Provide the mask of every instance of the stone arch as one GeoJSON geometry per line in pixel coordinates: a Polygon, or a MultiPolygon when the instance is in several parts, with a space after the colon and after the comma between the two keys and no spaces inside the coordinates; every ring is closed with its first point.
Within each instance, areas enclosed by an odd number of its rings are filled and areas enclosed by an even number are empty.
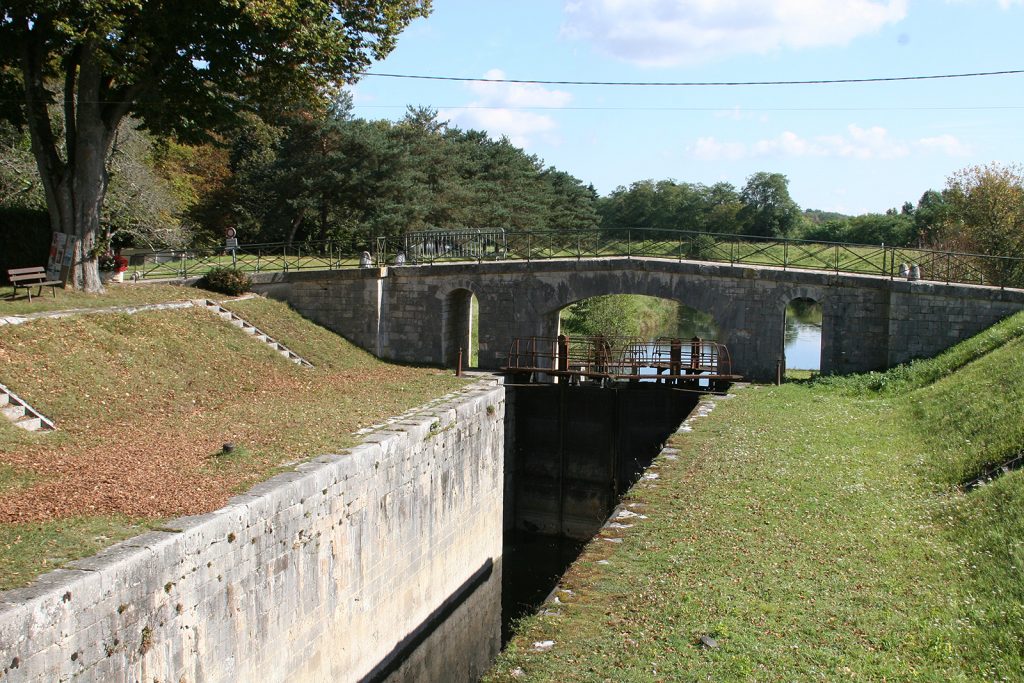
{"type": "Polygon", "coordinates": [[[460,349],[463,351],[462,368],[476,367],[478,363],[479,346],[478,329],[478,301],[473,291],[467,288],[457,288],[448,292],[443,299],[442,310],[441,356],[443,366],[455,367],[460,349]]]}

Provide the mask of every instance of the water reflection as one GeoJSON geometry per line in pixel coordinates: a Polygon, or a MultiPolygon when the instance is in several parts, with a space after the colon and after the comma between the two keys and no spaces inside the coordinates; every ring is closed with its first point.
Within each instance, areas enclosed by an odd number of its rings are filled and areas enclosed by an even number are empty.
{"type": "Polygon", "coordinates": [[[666,320],[661,327],[650,336],[651,341],[658,338],[675,338],[687,340],[697,337],[704,339],[712,339],[717,340],[719,336],[719,330],[712,316],[692,308],[680,305],[678,309],[678,314],[675,320],[666,320]]]}
{"type": "Polygon", "coordinates": [[[795,369],[820,371],[821,349],[822,309],[820,303],[808,299],[795,299],[787,306],[785,325],[785,347],[786,369],[795,369]]]}

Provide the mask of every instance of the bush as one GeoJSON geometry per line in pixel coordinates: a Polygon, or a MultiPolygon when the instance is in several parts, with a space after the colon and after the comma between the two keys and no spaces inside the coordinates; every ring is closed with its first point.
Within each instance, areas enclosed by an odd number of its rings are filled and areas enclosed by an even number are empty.
{"type": "Polygon", "coordinates": [[[709,235],[704,234],[696,236],[691,240],[687,250],[687,258],[695,260],[708,260],[713,257],[717,244],[715,239],[709,235]]]}
{"type": "Polygon", "coordinates": [[[225,266],[217,266],[208,271],[199,283],[202,288],[232,296],[243,294],[251,289],[252,281],[250,276],[237,268],[225,266]]]}

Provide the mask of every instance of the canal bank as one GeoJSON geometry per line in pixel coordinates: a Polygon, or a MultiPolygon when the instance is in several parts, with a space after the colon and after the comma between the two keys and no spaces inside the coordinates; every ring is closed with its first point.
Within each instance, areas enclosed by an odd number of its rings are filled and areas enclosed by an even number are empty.
{"type": "Polygon", "coordinates": [[[622,491],[640,474],[695,400],[692,394],[656,384],[507,387],[491,377],[443,401],[413,411],[368,434],[363,444],[339,455],[324,455],[259,485],[214,513],[178,519],[40,578],[35,584],[0,596],[0,652],[4,681],[241,681],[475,681],[489,668],[512,621],[531,611],[550,590],[581,544],[603,525],[622,491]],[[537,568],[554,543],[554,565],[537,568]]]}
{"type": "Polygon", "coordinates": [[[321,456],[259,485],[214,513],[180,519],[44,576],[29,587],[3,593],[0,604],[0,659],[3,682],[100,681],[270,681],[475,680],[488,666],[500,646],[500,598],[503,508],[504,387],[487,379],[443,402],[424,407],[367,436],[363,444],[341,454],[321,456]]]}
{"type": "Polygon", "coordinates": [[[524,621],[485,681],[866,680],[1019,680],[1024,632],[1024,589],[1019,579],[1019,543],[1024,534],[1024,473],[1013,470],[968,493],[958,485],[1024,445],[1024,318],[1016,316],[939,357],[883,374],[733,390],[736,397],[698,406],[697,415],[676,435],[645,477],[627,495],[616,518],[584,550],[543,610],[524,621]]]}

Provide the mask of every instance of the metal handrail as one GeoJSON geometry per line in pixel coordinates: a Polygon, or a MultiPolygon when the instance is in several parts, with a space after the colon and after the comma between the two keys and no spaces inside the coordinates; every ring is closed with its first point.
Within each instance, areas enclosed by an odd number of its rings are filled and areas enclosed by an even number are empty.
{"type": "Polygon", "coordinates": [[[870,275],[893,279],[901,277],[901,265],[915,266],[921,280],[1006,287],[1024,287],[1024,258],[917,248],[818,241],[677,230],[654,229],[513,231],[500,228],[415,231],[400,236],[375,238],[365,250],[346,242],[327,240],[299,244],[271,243],[241,245],[234,249],[182,249],[132,254],[128,273],[142,279],[199,277],[215,266],[232,265],[246,272],[343,269],[371,265],[375,266],[495,260],[535,260],[621,257],[700,261],[870,275]],[[370,254],[369,264],[363,254],[370,254]]]}

